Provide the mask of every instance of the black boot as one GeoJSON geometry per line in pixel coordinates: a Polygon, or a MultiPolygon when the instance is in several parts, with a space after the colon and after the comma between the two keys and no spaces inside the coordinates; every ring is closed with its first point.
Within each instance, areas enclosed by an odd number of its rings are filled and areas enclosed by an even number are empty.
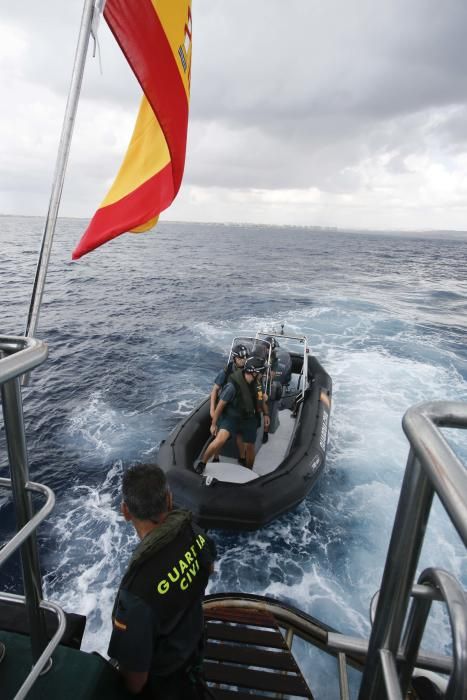
{"type": "Polygon", "coordinates": [[[196,463],[195,463],[193,468],[195,472],[196,473],[200,475],[203,474],[204,470],[206,466],[206,463],[201,460],[200,460],[196,463]]]}

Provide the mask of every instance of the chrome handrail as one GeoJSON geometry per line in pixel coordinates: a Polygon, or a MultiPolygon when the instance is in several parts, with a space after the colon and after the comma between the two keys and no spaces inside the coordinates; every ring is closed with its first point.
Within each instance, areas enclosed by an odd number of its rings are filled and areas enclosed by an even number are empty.
{"type": "MultiPolygon", "coordinates": [[[[66,629],[66,617],[62,608],[54,603],[49,601],[41,600],[40,607],[45,610],[48,610],[56,614],[58,619],[58,626],[56,631],[43,651],[34,664],[30,672],[20,688],[15,695],[13,700],[23,700],[31,689],[37,679],[43,671],[48,661],[60,642],[66,629]]],[[[0,600],[10,602],[26,604],[26,600],[24,596],[4,592],[0,592],[0,600]]]]}
{"type": "Polygon", "coordinates": [[[410,408],[406,413],[403,420],[403,427],[415,453],[436,492],[463,542],[467,547],[467,471],[442,434],[439,427],[467,429],[467,404],[455,402],[430,402],[410,408]]]}
{"type": "MultiPolygon", "coordinates": [[[[367,639],[355,637],[338,633],[330,632],[328,635],[328,643],[329,649],[337,652],[341,651],[361,658],[363,662],[367,656],[369,643],[367,639]]],[[[434,654],[421,653],[416,656],[416,667],[444,674],[450,674],[453,669],[453,662],[450,656],[434,654]]],[[[399,662],[405,659],[401,649],[400,648],[395,656],[399,662]]]]}
{"type": "MultiPolygon", "coordinates": [[[[439,593],[446,605],[450,621],[453,641],[453,668],[445,697],[462,700],[467,696],[467,649],[466,598],[464,590],[453,575],[441,569],[429,568],[422,572],[417,582],[439,593]]],[[[409,684],[416,661],[416,655],[419,648],[433,599],[418,597],[413,600],[403,640],[401,645],[403,660],[400,671],[401,683],[403,687],[409,684]]]]}
{"type": "MultiPolygon", "coordinates": [[[[18,547],[25,542],[38,526],[52,511],[55,504],[55,496],[52,490],[48,486],[33,482],[27,482],[25,486],[26,490],[41,493],[47,497],[46,503],[42,507],[0,550],[0,567],[18,547]]],[[[0,478],[0,487],[8,488],[12,488],[12,479],[0,478]]]]}
{"type": "Polygon", "coordinates": [[[46,360],[48,353],[48,349],[46,344],[42,341],[32,338],[28,338],[12,336],[0,336],[0,385],[18,377],[42,364],[46,360]]]}
{"type": "MultiPolygon", "coordinates": [[[[400,645],[411,592],[434,494],[437,493],[447,513],[465,545],[467,544],[467,473],[464,466],[455,454],[440,431],[440,427],[467,428],[467,405],[456,402],[430,402],[410,408],[404,416],[403,426],[411,446],[385,566],[377,609],[368,648],[368,653],[358,700],[380,700],[385,697],[396,698],[399,692],[394,691],[393,674],[400,645]],[[394,661],[388,662],[389,655],[394,661]]],[[[462,629],[462,633],[454,636],[455,656],[466,659],[467,615],[465,604],[461,616],[457,618],[456,629],[462,629]]],[[[405,697],[418,649],[406,650],[407,657],[404,662],[403,671],[398,667],[401,696],[405,697]]],[[[456,698],[457,694],[446,697],[456,698]]]]}
{"type": "Polygon", "coordinates": [[[24,597],[0,591],[0,600],[24,604],[28,612],[33,666],[16,695],[14,700],[23,700],[41,673],[45,671],[52,654],[62,639],[66,626],[65,612],[57,605],[42,599],[42,586],[36,537],[37,526],[51,513],[55,503],[54,493],[49,487],[29,480],[29,474],[23,416],[20,377],[42,363],[48,356],[47,344],[32,338],[0,336],[0,388],[11,478],[0,478],[0,487],[12,489],[15,506],[18,531],[0,550],[0,566],[20,547],[21,553],[24,597]],[[51,639],[47,639],[44,610],[50,610],[58,616],[58,627],[51,639]],[[40,493],[46,497],[45,503],[36,514],[32,505],[31,492],[40,493]]]}

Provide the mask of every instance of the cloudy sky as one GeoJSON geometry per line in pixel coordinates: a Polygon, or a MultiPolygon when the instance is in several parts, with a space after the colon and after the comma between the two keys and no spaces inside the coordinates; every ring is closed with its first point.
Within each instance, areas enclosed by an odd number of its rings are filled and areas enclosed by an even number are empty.
{"type": "MultiPolygon", "coordinates": [[[[377,229],[467,229],[467,0],[193,0],[193,46],[192,91],[188,148],[184,182],[177,201],[163,216],[169,220],[216,221],[291,224],[377,229]]],[[[82,9],[82,0],[25,0],[0,3],[0,213],[42,215],[46,213],[82,9]]],[[[139,88],[103,21],[100,28],[100,58],[88,59],[60,214],[89,218],[103,198],[116,173],[131,134],[140,98],[139,88]]]]}

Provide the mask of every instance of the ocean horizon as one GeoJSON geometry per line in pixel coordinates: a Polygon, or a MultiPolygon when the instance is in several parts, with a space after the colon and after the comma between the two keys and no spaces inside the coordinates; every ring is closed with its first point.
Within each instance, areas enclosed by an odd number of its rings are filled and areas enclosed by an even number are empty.
{"type": "MultiPolygon", "coordinates": [[[[242,221],[228,221],[224,222],[196,220],[191,221],[181,220],[171,220],[161,218],[158,225],[144,235],[157,235],[157,231],[160,224],[176,225],[190,224],[208,226],[243,227],[277,229],[299,229],[317,232],[348,234],[379,234],[423,237],[424,235],[433,236],[458,236],[467,237],[467,229],[435,229],[413,228],[409,229],[387,228],[360,228],[348,227],[344,228],[332,225],[296,224],[278,224],[242,221]]],[[[0,218],[37,219],[44,218],[39,215],[0,213],[0,218]]],[[[89,218],[76,216],[60,216],[57,221],[76,221],[83,222],[83,233],[90,220],[89,218]]]]}

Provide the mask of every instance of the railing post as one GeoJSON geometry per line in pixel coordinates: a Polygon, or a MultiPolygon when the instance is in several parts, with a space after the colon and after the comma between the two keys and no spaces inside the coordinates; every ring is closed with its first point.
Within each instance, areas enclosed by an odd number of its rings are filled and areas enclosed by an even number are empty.
{"type": "Polygon", "coordinates": [[[401,644],[401,651],[403,658],[399,668],[400,683],[404,687],[408,686],[413,673],[428,617],[430,612],[432,602],[431,598],[414,598],[408,617],[404,637],[401,644]]]}
{"type": "MultiPolygon", "coordinates": [[[[429,586],[433,591],[437,591],[446,605],[450,621],[453,643],[453,667],[445,697],[451,700],[464,700],[467,696],[467,601],[462,587],[453,575],[441,569],[428,568],[419,576],[419,583],[429,586]]],[[[407,624],[406,632],[402,647],[403,659],[399,673],[400,682],[402,687],[407,687],[417,660],[417,655],[431,603],[431,598],[421,599],[415,599],[407,624]]]]}
{"type": "Polygon", "coordinates": [[[337,656],[339,680],[340,696],[341,700],[350,700],[349,687],[348,682],[346,655],[340,651],[337,656]]]}
{"type": "Polygon", "coordinates": [[[382,673],[380,650],[391,652],[395,658],[397,654],[410,595],[431,506],[434,491],[425,474],[419,461],[410,450],[385,566],[375,619],[370,638],[367,657],[358,700],[382,700],[387,697],[382,673]]]}
{"type": "MultiPolygon", "coordinates": [[[[15,378],[3,384],[1,389],[5,430],[8,450],[12,487],[16,511],[17,529],[23,528],[33,515],[32,501],[30,493],[25,489],[25,485],[29,480],[29,471],[23,419],[22,401],[19,378],[15,378]]],[[[40,603],[42,599],[42,588],[36,535],[34,531],[21,547],[21,558],[25,595],[30,627],[33,664],[39,658],[47,643],[46,629],[44,614],[40,607],[40,603]]]]}

